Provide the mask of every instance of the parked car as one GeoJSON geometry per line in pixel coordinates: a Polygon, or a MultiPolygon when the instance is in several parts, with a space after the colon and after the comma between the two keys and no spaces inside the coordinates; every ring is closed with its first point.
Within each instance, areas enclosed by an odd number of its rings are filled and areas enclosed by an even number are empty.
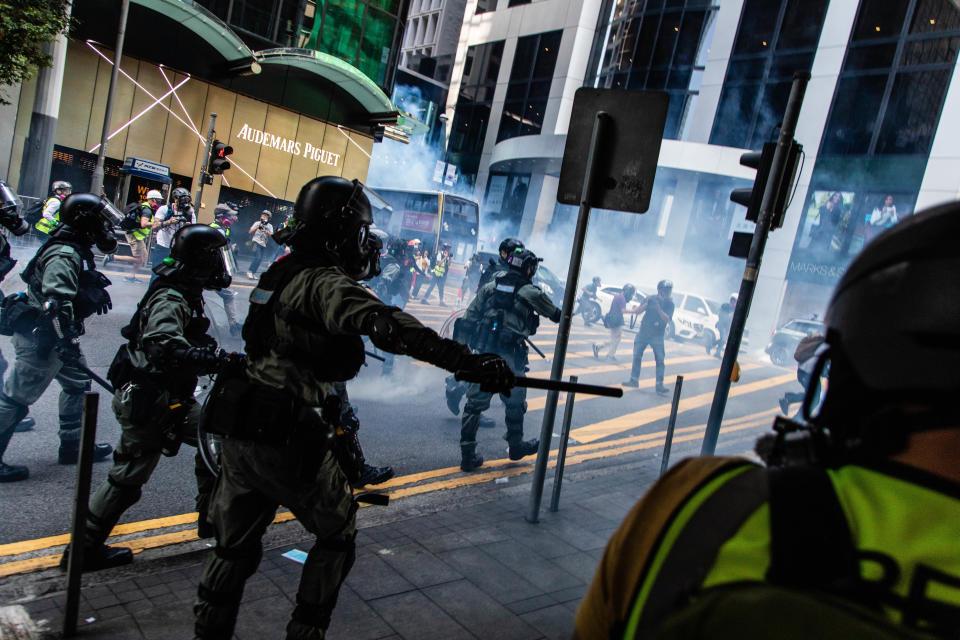
{"type": "Polygon", "coordinates": [[[822,334],[825,332],[824,325],[821,321],[812,319],[792,319],[771,334],[771,339],[765,350],[774,364],[780,366],[790,365],[793,361],[793,355],[799,343],[804,337],[818,333],[822,334]]]}
{"type": "MultiPolygon", "coordinates": [[[[675,304],[675,310],[673,320],[668,326],[666,336],[672,339],[688,340],[702,343],[708,352],[715,347],[719,339],[718,323],[720,310],[723,303],[700,295],[674,291],[672,296],[675,304]]],[[[741,342],[741,349],[747,346],[749,342],[749,333],[745,329],[741,342]]]]}

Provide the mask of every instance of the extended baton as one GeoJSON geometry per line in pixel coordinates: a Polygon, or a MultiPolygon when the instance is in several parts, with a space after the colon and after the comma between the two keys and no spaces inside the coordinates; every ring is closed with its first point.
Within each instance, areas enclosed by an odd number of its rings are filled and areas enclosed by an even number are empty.
{"type": "Polygon", "coordinates": [[[523,338],[529,346],[535,350],[537,354],[539,354],[541,358],[546,359],[544,352],[539,349],[528,337],[523,338]]]}
{"type": "Polygon", "coordinates": [[[368,350],[365,350],[365,354],[370,357],[385,363],[385,358],[374,353],[368,350]]]}
{"type": "MultiPolygon", "coordinates": [[[[519,376],[515,376],[514,386],[519,387],[561,391],[569,391],[593,395],[618,398],[622,397],[624,390],[620,387],[611,387],[562,381],[549,380],[519,376]]],[[[455,379],[461,381],[483,383],[479,376],[471,376],[466,372],[461,370],[455,373],[455,379]]]]}
{"type": "Polygon", "coordinates": [[[93,381],[97,383],[106,390],[113,394],[115,391],[114,387],[108,382],[99,376],[87,367],[77,363],[77,368],[82,372],[89,376],[93,381]]]}

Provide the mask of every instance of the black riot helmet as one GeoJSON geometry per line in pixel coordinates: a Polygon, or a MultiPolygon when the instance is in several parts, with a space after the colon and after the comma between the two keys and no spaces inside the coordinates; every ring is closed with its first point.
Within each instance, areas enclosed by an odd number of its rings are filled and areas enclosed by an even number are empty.
{"type": "Polygon", "coordinates": [[[501,261],[507,263],[513,254],[520,250],[524,249],[524,243],[518,239],[514,238],[506,238],[499,244],[499,253],[501,261]]]}
{"type": "Polygon", "coordinates": [[[190,224],[179,229],[173,236],[170,247],[170,256],[152,269],[158,276],[179,279],[212,290],[223,289],[230,286],[236,269],[232,254],[229,249],[227,238],[217,229],[201,224],[190,224]]]}
{"type": "Polygon", "coordinates": [[[364,191],[364,185],[358,180],[349,181],[341,177],[322,176],[307,183],[301,188],[294,207],[294,217],[292,223],[274,235],[275,241],[288,244],[296,251],[324,255],[343,268],[347,274],[358,280],[368,279],[380,274],[379,253],[383,242],[369,230],[373,221],[371,205],[364,191]]]}
{"type": "MultiPolygon", "coordinates": [[[[949,203],[915,214],[874,238],[851,263],[834,290],[825,318],[827,350],[819,358],[814,374],[817,378],[829,363],[829,385],[820,412],[811,421],[827,430],[831,441],[839,450],[869,457],[888,456],[903,448],[910,431],[960,426],[960,405],[955,401],[960,391],[960,290],[960,254],[955,243],[960,231],[960,203],[949,203]]],[[[804,403],[804,414],[810,416],[811,393],[804,403]]]]}
{"type": "Polygon", "coordinates": [[[536,256],[531,250],[524,249],[515,250],[508,260],[510,267],[518,271],[528,279],[532,279],[536,272],[542,259],[536,256]]]}
{"type": "Polygon", "coordinates": [[[626,301],[629,302],[632,300],[636,292],[635,286],[629,283],[623,285],[622,293],[626,301]]]}
{"type": "Polygon", "coordinates": [[[20,216],[20,204],[19,200],[7,183],[0,179],[0,224],[17,236],[23,235],[29,231],[30,225],[20,216]]]}
{"type": "Polygon", "coordinates": [[[190,205],[191,203],[191,197],[189,191],[183,187],[179,187],[174,189],[171,195],[171,199],[176,201],[178,206],[182,209],[190,205]]]}
{"type": "Polygon", "coordinates": [[[64,199],[59,212],[61,227],[54,232],[57,236],[69,236],[72,240],[91,245],[95,244],[103,253],[111,253],[117,249],[117,241],[113,234],[113,228],[119,225],[124,216],[106,199],[92,193],[73,193],[64,199]]]}
{"type": "Polygon", "coordinates": [[[394,236],[391,236],[386,243],[386,253],[399,261],[403,260],[405,256],[408,244],[406,240],[402,238],[394,236]]]}

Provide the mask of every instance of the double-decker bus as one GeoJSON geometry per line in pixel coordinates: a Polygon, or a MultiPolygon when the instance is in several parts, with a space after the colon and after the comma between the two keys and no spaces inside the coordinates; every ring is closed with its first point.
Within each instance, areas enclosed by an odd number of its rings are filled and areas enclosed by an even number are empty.
{"type": "Polygon", "coordinates": [[[435,254],[442,243],[449,243],[451,247],[451,256],[454,262],[464,263],[477,251],[479,205],[475,201],[443,192],[404,190],[370,187],[388,206],[372,197],[371,201],[376,226],[391,235],[399,236],[408,240],[418,239],[435,254]]]}

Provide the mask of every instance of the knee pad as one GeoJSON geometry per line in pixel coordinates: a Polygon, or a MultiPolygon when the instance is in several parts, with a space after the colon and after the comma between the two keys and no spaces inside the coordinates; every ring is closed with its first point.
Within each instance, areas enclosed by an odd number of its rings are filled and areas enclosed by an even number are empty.
{"type": "Polygon", "coordinates": [[[228,548],[221,547],[219,544],[215,547],[214,552],[217,557],[227,562],[235,563],[240,566],[242,578],[244,581],[255,573],[262,557],[262,544],[258,541],[255,545],[251,545],[242,547],[228,548]]]}

